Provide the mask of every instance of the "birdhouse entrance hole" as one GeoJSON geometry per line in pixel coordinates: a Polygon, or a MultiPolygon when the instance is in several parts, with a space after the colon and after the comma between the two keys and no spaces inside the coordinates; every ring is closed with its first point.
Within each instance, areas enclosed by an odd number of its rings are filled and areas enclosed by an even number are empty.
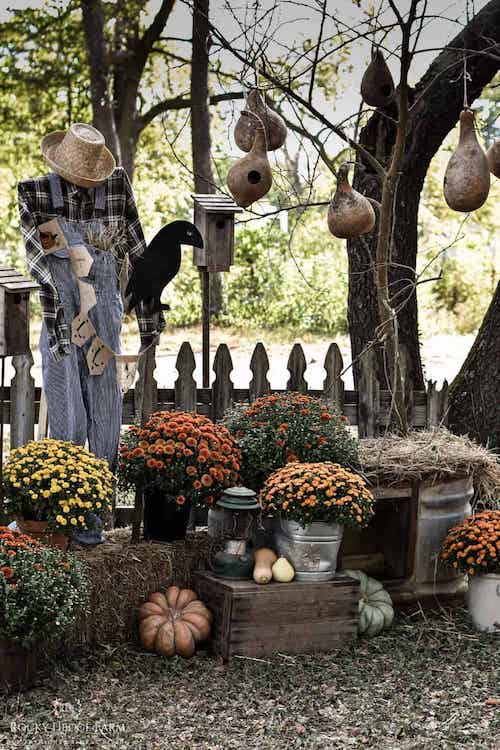
{"type": "Polygon", "coordinates": [[[260,182],[262,178],[261,173],[255,170],[251,170],[248,174],[247,177],[248,181],[252,184],[256,184],[260,182]]]}
{"type": "Polygon", "coordinates": [[[216,222],[216,228],[219,229],[219,230],[224,228],[226,223],[224,219],[218,219],[216,222]]]}

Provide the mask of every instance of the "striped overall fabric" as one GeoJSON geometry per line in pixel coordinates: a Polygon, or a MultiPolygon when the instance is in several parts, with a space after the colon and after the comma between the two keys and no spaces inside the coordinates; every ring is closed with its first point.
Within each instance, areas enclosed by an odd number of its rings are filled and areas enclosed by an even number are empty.
{"type": "MultiPolygon", "coordinates": [[[[57,362],[51,355],[46,327],[43,323],[40,342],[44,391],[47,399],[50,436],[57,439],[68,440],[83,445],[88,441],[89,449],[98,457],[107,459],[112,471],[116,471],[122,415],[122,395],[118,384],[115,358],[110,359],[102,375],[90,375],[86,358],[91,339],[81,347],[71,343],[69,354],[57,362]]],[[[99,213],[104,209],[103,194],[97,188],[95,198],[95,218],[89,222],[70,222],[61,215],[62,197],[60,178],[52,173],[50,183],[54,211],[68,244],[85,245],[93,260],[89,275],[82,280],[92,285],[96,296],[96,305],[87,313],[99,337],[115,352],[119,352],[123,308],[120,294],[118,272],[115,258],[111,251],[101,251],[86,242],[85,235],[89,223],[95,228],[99,227],[99,213]]],[[[68,249],[62,249],[46,256],[63,307],[65,319],[70,322],[80,313],[80,299],[77,279],[72,268],[68,249]]]]}

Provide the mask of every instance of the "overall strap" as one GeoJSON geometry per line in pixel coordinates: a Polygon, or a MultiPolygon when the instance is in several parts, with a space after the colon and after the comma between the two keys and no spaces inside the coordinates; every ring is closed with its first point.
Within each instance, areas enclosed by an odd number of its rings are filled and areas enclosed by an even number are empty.
{"type": "Polygon", "coordinates": [[[100,183],[94,190],[94,211],[95,213],[99,212],[101,215],[104,211],[106,206],[106,187],[105,183],[100,183]]]}
{"type": "Polygon", "coordinates": [[[62,191],[62,187],[60,177],[55,173],[49,173],[48,176],[49,185],[51,196],[52,205],[55,213],[58,214],[62,213],[64,206],[64,200],[62,191]]]}

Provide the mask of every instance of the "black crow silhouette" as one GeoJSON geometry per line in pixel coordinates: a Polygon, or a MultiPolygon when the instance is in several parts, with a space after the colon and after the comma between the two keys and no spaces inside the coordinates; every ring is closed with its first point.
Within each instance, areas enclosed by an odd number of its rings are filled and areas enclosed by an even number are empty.
{"type": "Polygon", "coordinates": [[[127,305],[128,312],[136,307],[141,301],[145,302],[149,314],[153,314],[161,311],[170,309],[169,306],[161,303],[161,296],[164,289],[167,285],[177,274],[180,268],[181,260],[181,244],[203,248],[203,239],[199,231],[194,224],[181,220],[177,220],[165,226],[157,233],[144,252],[135,264],[125,292],[125,298],[131,297],[127,305]]]}

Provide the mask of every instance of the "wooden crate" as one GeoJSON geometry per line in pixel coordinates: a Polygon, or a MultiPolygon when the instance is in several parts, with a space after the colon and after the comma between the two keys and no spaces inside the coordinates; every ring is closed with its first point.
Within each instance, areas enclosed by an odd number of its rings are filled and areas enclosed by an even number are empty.
{"type": "Polygon", "coordinates": [[[295,582],[284,584],[273,582],[267,585],[258,585],[251,581],[234,581],[218,578],[210,573],[200,572],[194,576],[194,587],[198,595],[213,612],[214,618],[212,641],[212,650],[227,661],[234,655],[254,657],[266,657],[277,651],[284,653],[298,653],[333,650],[356,638],[358,618],[359,582],[341,574],[330,582],[315,583],[295,582]]]}

